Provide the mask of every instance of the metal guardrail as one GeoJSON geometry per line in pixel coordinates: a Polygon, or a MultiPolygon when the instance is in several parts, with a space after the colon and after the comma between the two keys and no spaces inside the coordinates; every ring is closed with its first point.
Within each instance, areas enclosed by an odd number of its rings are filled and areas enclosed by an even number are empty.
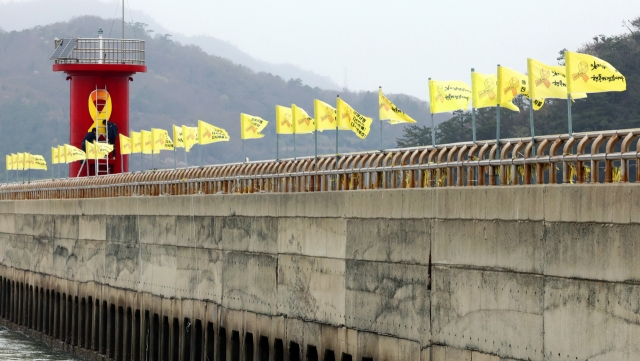
{"type": "Polygon", "coordinates": [[[533,143],[530,138],[505,139],[496,144],[495,140],[410,148],[348,154],[339,157],[330,156],[219,165],[173,170],[159,170],[94,177],[75,178],[0,185],[0,200],[97,198],[104,197],[250,193],[265,192],[276,193],[339,191],[370,189],[491,186],[502,185],[508,186],[565,183],[598,183],[629,182],[629,166],[636,165],[634,181],[640,181],[640,145],[637,140],[640,129],[536,137],[533,143]]]}
{"type": "Polygon", "coordinates": [[[78,38],[75,46],[69,55],[65,58],[54,59],[56,64],[117,64],[140,65],[145,65],[145,42],[142,40],[129,39],[93,38],[78,38]]]}

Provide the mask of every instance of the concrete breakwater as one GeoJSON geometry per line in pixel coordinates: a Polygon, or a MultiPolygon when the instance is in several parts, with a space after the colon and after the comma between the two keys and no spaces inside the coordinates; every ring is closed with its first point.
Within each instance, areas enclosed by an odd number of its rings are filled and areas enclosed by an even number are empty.
{"type": "Polygon", "coordinates": [[[421,189],[283,194],[210,195],[0,202],[0,314],[3,322],[89,359],[142,360],[328,360],[443,360],[635,360],[640,358],[640,241],[639,236],[638,185],[607,185],[421,189]]]}

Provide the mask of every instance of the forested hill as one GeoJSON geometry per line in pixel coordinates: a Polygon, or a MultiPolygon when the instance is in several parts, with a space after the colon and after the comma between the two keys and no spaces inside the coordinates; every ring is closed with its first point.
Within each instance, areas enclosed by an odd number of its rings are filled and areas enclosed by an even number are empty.
{"type": "MultiPolygon", "coordinates": [[[[601,35],[585,40],[585,44],[582,48],[568,50],[591,54],[608,62],[626,77],[627,90],[623,92],[615,92],[588,94],[588,98],[575,100],[572,107],[573,131],[579,132],[633,128],[640,127],[640,18],[630,22],[625,22],[628,30],[626,34],[610,36],[601,35]]],[[[542,109],[534,113],[536,135],[546,135],[567,133],[567,100],[548,99],[542,109]]],[[[471,112],[457,111],[449,120],[442,123],[436,129],[436,141],[441,144],[472,140],[471,121],[471,112]]],[[[501,108],[501,138],[530,136],[528,100],[516,99],[515,103],[521,108],[520,113],[501,108]]],[[[496,135],[496,112],[494,107],[477,110],[477,139],[494,139],[496,135]]],[[[422,126],[405,127],[405,135],[398,140],[398,146],[431,145],[430,127],[422,126]]],[[[536,59],[547,63],[564,65],[563,51],[559,50],[557,62],[552,63],[547,59],[536,59]]],[[[521,59],[525,65],[527,59],[521,59]]]]}
{"type": "MultiPolygon", "coordinates": [[[[196,46],[184,46],[171,40],[168,36],[149,37],[142,24],[136,24],[135,33],[146,41],[148,73],[136,75],[131,85],[130,118],[131,131],[155,127],[170,129],[172,124],[194,125],[200,119],[227,129],[232,137],[230,142],[203,146],[203,164],[241,161],[241,143],[239,137],[239,114],[243,112],[259,116],[271,121],[275,119],[275,105],[289,105],[294,103],[312,113],[315,98],[334,104],[337,93],[307,86],[297,79],[285,80],[267,73],[256,73],[245,67],[237,65],[225,59],[208,55],[196,46]]],[[[94,17],[80,17],[69,22],[59,23],[18,32],[0,33],[0,156],[7,153],[25,151],[35,154],[44,154],[49,160],[50,147],[69,141],[69,86],[64,74],[52,72],[52,62],[49,58],[54,49],[52,40],[56,37],[95,37],[98,28],[109,29],[113,21],[94,17]]],[[[246,155],[251,159],[275,159],[276,138],[274,121],[265,129],[266,137],[245,142],[246,155]]],[[[368,139],[362,142],[351,132],[340,132],[340,152],[379,149],[379,135],[378,122],[374,122],[374,127],[368,139]]],[[[377,119],[377,89],[363,93],[341,92],[340,96],[362,113],[377,119]]],[[[390,95],[397,105],[415,118],[425,122],[428,118],[428,106],[426,102],[406,95],[390,95]]],[[[313,134],[296,137],[297,155],[314,155],[313,134]]],[[[319,153],[333,153],[335,148],[335,132],[324,132],[319,135],[319,153]]],[[[384,147],[395,147],[395,139],[402,134],[402,126],[385,124],[384,147]]],[[[293,136],[280,136],[280,156],[293,156],[293,136]]],[[[173,153],[162,154],[160,167],[173,167],[173,153]]],[[[189,164],[198,163],[198,151],[189,154],[189,164]]],[[[139,156],[134,156],[134,168],[139,170],[139,156]]],[[[127,29],[126,33],[133,33],[133,29],[127,29]]]]}

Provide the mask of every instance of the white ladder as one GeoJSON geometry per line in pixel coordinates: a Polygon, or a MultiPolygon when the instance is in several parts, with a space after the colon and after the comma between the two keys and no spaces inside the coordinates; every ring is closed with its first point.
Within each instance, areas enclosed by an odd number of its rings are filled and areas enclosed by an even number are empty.
{"type": "MultiPolygon", "coordinates": [[[[104,89],[99,89],[96,85],[96,122],[95,127],[96,137],[95,144],[108,144],[108,118],[97,109],[104,109],[107,102],[107,93],[108,95],[106,84],[104,89]],[[99,90],[103,90],[102,94],[99,90]]],[[[106,158],[98,158],[95,162],[95,175],[97,176],[109,174],[109,156],[106,158]]],[[[97,149],[95,149],[96,155],[97,153],[97,149]]]]}

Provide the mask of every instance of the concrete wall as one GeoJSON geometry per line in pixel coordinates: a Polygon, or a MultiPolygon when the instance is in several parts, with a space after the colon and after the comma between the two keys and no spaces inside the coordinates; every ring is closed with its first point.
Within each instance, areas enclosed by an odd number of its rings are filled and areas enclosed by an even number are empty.
{"type": "MultiPolygon", "coordinates": [[[[411,360],[640,360],[640,253],[638,185],[606,185],[503,187],[330,192],[295,194],[209,195],[45,201],[0,202],[0,275],[13,291],[2,288],[4,296],[15,297],[21,284],[80,298],[106,301],[107,306],[141,311],[142,330],[135,340],[144,346],[145,311],[149,311],[150,333],[159,342],[177,339],[159,357],[177,347],[180,358],[194,357],[195,342],[181,331],[174,335],[173,319],[182,331],[191,323],[213,324],[212,333],[203,332],[201,347],[227,348],[227,360],[234,360],[233,347],[241,349],[240,360],[263,359],[258,346],[265,336],[271,361],[279,358],[278,344],[282,344],[284,361],[297,359],[290,351],[298,345],[300,359],[325,359],[328,350],[338,359],[411,360]],[[153,315],[158,314],[160,326],[153,326],[153,315]],[[165,315],[170,326],[162,325],[165,315]]],[[[130,321],[107,311],[107,336],[111,336],[111,316],[117,325],[130,321]]],[[[116,331],[114,348],[126,350],[126,325],[123,342],[116,331]]],[[[80,311],[75,328],[88,327],[80,311]]],[[[73,350],[73,341],[52,337],[73,350]]],[[[143,349],[131,359],[146,359],[143,349]]]]}

